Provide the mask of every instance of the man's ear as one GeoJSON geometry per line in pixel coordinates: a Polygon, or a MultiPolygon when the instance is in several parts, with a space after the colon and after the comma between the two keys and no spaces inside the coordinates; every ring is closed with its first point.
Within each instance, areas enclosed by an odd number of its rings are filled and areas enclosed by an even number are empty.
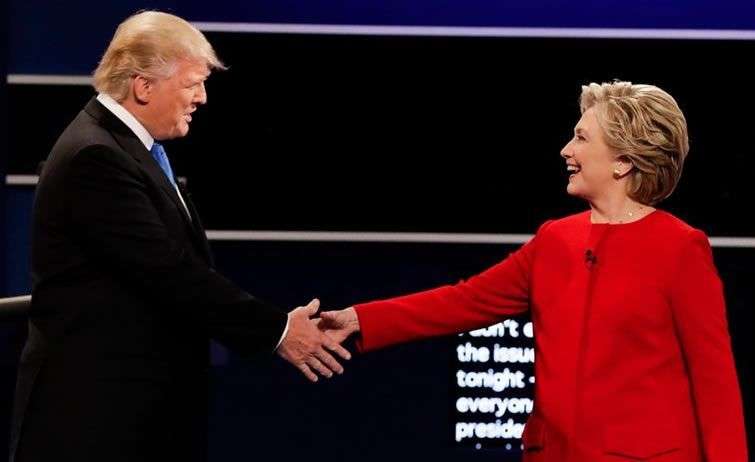
{"type": "Polygon", "coordinates": [[[137,103],[142,104],[147,104],[150,100],[153,92],[154,86],[154,82],[140,75],[136,75],[133,79],[132,83],[132,87],[134,96],[137,103]]]}

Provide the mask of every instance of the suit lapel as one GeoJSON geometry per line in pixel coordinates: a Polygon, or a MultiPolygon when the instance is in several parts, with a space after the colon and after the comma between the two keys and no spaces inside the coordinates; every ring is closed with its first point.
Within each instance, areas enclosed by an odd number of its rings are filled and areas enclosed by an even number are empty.
{"type": "Polygon", "coordinates": [[[125,124],[93,97],[84,110],[101,122],[104,128],[111,132],[117,143],[127,152],[138,161],[150,177],[170,198],[189,227],[193,229],[192,221],[174,188],[163,171],[141,141],[125,124]]]}
{"type": "MultiPolygon", "coordinates": [[[[178,210],[188,226],[192,226],[192,222],[187,209],[181,201],[174,187],[150,153],[138,139],[134,138],[126,138],[122,140],[125,143],[137,144],[133,150],[126,150],[130,153],[139,161],[152,180],[156,182],[161,188],[170,198],[178,210]]],[[[121,144],[121,139],[117,141],[121,144]]],[[[119,135],[115,135],[117,139],[119,135]]]]}
{"type": "Polygon", "coordinates": [[[191,215],[195,241],[201,250],[202,250],[207,261],[210,266],[214,266],[213,258],[206,235],[205,231],[194,204],[191,194],[183,183],[179,181],[177,184],[182,196],[191,215]]]}

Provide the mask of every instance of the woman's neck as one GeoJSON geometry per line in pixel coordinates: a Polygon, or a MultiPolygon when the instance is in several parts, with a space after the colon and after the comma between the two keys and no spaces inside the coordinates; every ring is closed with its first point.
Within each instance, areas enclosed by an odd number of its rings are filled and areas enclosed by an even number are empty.
{"type": "Polygon", "coordinates": [[[591,219],[592,223],[602,223],[617,224],[634,222],[643,218],[655,210],[652,206],[642,204],[632,199],[625,195],[603,198],[594,201],[590,201],[591,211],[591,219]]]}

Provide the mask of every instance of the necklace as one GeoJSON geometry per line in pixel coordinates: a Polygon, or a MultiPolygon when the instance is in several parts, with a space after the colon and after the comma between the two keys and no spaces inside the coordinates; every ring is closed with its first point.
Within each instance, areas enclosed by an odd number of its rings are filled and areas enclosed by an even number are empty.
{"type": "MultiPolygon", "coordinates": [[[[636,210],[632,211],[633,210],[627,211],[623,214],[629,218],[629,220],[633,220],[636,214],[637,215],[638,215],[647,208],[645,205],[639,205],[636,210]]],[[[618,219],[616,223],[621,224],[625,222],[625,220],[623,219],[618,219]]]]}

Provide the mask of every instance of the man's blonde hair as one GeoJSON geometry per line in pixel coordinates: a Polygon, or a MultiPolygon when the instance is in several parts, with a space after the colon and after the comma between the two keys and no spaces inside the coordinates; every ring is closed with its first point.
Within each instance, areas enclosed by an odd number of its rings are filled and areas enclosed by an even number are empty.
{"type": "Polygon", "coordinates": [[[152,79],[168,78],[174,73],[177,61],[184,59],[196,60],[206,63],[209,69],[225,69],[212,47],[202,33],[188,22],[174,15],[156,11],[142,11],[128,18],[118,26],[116,32],[94,74],[94,87],[99,92],[108,94],[120,103],[127,98],[131,78],[137,75],[152,79]]]}
{"type": "Polygon", "coordinates": [[[628,193],[630,198],[644,204],[653,205],[668,197],[674,190],[681,176],[683,164],[689,150],[689,144],[686,120],[675,100],[666,92],[655,86],[616,81],[612,83],[590,84],[582,87],[580,106],[582,112],[594,107],[598,121],[604,133],[607,144],[633,164],[628,193]]]}

